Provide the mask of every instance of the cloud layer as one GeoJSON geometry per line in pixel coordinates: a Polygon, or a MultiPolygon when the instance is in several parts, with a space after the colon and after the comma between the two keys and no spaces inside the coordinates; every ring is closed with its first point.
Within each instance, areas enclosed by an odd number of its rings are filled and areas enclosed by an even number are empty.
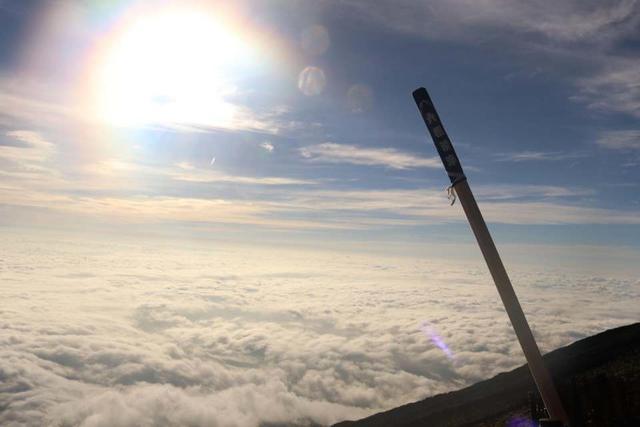
{"type": "MultiPolygon", "coordinates": [[[[0,188],[1,204],[19,209],[17,221],[33,218],[34,212],[69,215],[82,220],[104,221],[119,224],[138,223],[150,226],[171,222],[251,225],[260,227],[298,229],[384,229],[456,222],[464,220],[461,209],[448,206],[444,190],[431,188],[331,189],[319,179],[304,179],[282,176],[256,176],[234,175],[218,170],[211,165],[199,166],[183,161],[168,165],[149,165],[138,162],[113,159],[84,164],[76,170],[58,166],[51,159],[60,155],[57,145],[47,140],[36,131],[18,130],[7,132],[5,142],[0,147],[0,176],[6,177],[0,188]],[[242,186],[241,192],[227,190],[231,186],[242,186]]],[[[475,191],[488,222],[507,224],[639,224],[640,217],[634,209],[622,210],[593,206],[588,197],[595,195],[595,190],[547,185],[501,185],[476,186],[475,191]]],[[[417,157],[391,148],[378,149],[326,143],[302,148],[301,153],[311,161],[385,166],[396,170],[431,166],[441,162],[437,159],[417,157]]],[[[612,133],[603,136],[599,144],[611,148],[633,148],[635,133],[612,133]]]]}
{"type": "MultiPolygon", "coordinates": [[[[2,326],[0,332],[0,423],[10,426],[28,424],[99,426],[166,425],[223,426],[256,426],[267,422],[327,423],[358,417],[478,381],[522,363],[522,356],[484,265],[409,258],[382,258],[371,255],[232,247],[218,244],[176,246],[177,242],[156,241],[70,240],[10,234],[3,236],[2,326]]],[[[632,302],[640,296],[639,281],[517,270],[511,275],[542,348],[547,351],[598,331],[634,321],[637,311],[632,302]]]]}

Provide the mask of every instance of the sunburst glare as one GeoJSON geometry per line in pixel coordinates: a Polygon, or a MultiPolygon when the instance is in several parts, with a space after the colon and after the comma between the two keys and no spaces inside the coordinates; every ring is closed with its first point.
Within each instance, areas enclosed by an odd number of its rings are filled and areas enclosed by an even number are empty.
{"type": "Polygon", "coordinates": [[[186,124],[210,126],[226,126],[233,120],[235,106],[225,101],[225,97],[234,93],[235,89],[230,77],[251,56],[249,46],[241,37],[226,26],[213,10],[209,9],[180,6],[158,10],[154,12],[136,13],[134,19],[127,19],[125,24],[112,40],[98,65],[94,86],[96,114],[102,119],[110,123],[120,125],[163,124],[186,124]]]}

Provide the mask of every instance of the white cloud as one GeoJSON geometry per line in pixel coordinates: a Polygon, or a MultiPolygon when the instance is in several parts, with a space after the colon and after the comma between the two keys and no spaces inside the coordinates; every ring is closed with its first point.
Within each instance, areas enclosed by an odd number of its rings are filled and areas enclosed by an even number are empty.
{"type": "Polygon", "coordinates": [[[633,211],[617,210],[602,208],[579,206],[563,203],[539,202],[501,202],[499,203],[480,203],[483,213],[489,222],[508,224],[640,224],[637,212],[633,211]]]}
{"type": "Polygon", "coordinates": [[[517,200],[537,198],[547,200],[551,198],[565,198],[585,196],[590,196],[596,194],[593,190],[585,188],[572,188],[560,186],[548,185],[519,185],[499,184],[497,185],[484,185],[474,186],[474,194],[479,198],[486,201],[509,200],[517,200]]]}
{"type": "Polygon", "coordinates": [[[577,83],[580,93],[574,99],[585,101],[592,108],[607,111],[626,113],[640,118],[640,76],[637,70],[640,66],[640,60],[606,56],[600,59],[604,67],[592,76],[578,79],[577,83]]]}
{"type": "Polygon", "coordinates": [[[269,152],[273,152],[275,148],[275,147],[272,143],[268,142],[264,142],[260,144],[260,147],[269,152]]]}
{"type": "Polygon", "coordinates": [[[385,166],[394,169],[407,169],[423,167],[437,168],[442,166],[440,160],[436,158],[428,158],[417,156],[413,154],[397,150],[393,148],[368,148],[345,144],[328,143],[325,143],[304,147],[300,149],[302,156],[312,161],[334,163],[345,163],[359,165],[368,165],[385,166]]]}
{"type": "Polygon", "coordinates": [[[15,183],[40,186],[45,185],[56,185],[60,183],[60,173],[52,167],[51,162],[57,153],[56,146],[37,132],[26,130],[17,130],[6,132],[7,144],[0,144],[0,176],[4,176],[5,186],[15,188],[15,183]]]}
{"type": "MultiPolygon", "coordinates": [[[[26,424],[120,426],[139,425],[141,420],[172,425],[259,427],[260,423],[312,422],[324,424],[365,415],[475,382],[519,365],[524,361],[490,278],[481,262],[454,263],[440,259],[363,255],[354,253],[310,252],[298,249],[227,246],[212,255],[211,245],[138,239],[125,241],[60,236],[8,234],[2,242],[6,270],[0,295],[5,304],[0,339],[0,369],[2,384],[0,424],[26,424]],[[454,354],[452,360],[420,330],[425,321],[454,354]]],[[[637,280],[609,277],[594,277],[512,268],[512,279],[542,347],[545,351],[608,328],[635,321],[640,290],[637,280]]]]}
{"type": "Polygon", "coordinates": [[[195,183],[228,183],[252,185],[266,185],[270,186],[289,185],[316,185],[317,181],[273,176],[245,176],[228,174],[209,168],[200,168],[189,162],[183,161],[176,163],[172,166],[150,166],[132,162],[110,159],[83,166],[83,171],[89,174],[106,176],[113,179],[124,173],[144,174],[158,178],[164,177],[175,181],[195,183]]]}
{"type": "Polygon", "coordinates": [[[617,131],[610,131],[602,134],[597,141],[597,144],[605,148],[617,150],[640,150],[640,130],[619,130],[617,131]]]}
{"type": "Polygon", "coordinates": [[[14,126],[16,122],[26,122],[31,124],[48,125],[58,124],[63,120],[73,116],[81,117],[80,112],[74,110],[63,101],[56,86],[23,77],[16,77],[8,78],[0,75],[0,104],[4,106],[0,114],[0,121],[5,127],[14,126]],[[46,98],[43,94],[47,94],[46,98]]]}
{"type": "Polygon", "coordinates": [[[195,167],[190,163],[186,161],[182,161],[175,164],[176,167],[180,169],[190,171],[195,169],[195,167]]]}
{"type": "Polygon", "coordinates": [[[25,130],[6,131],[6,136],[11,139],[22,144],[20,145],[0,145],[0,158],[19,163],[41,163],[48,159],[53,153],[56,147],[52,143],[44,139],[39,133],[25,130]]]}
{"type": "Polygon", "coordinates": [[[586,156],[582,153],[566,153],[554,151],[520,151],[522,152],[504,153],[497,155],[497,160],[500,161],[516,162],[535,161],[557,161],[580,158],[586,156]]]}
{"type": "Polygon", "coordinates": [[[278,186],[287,185],[315,185],[316,181],[283,177],[256,177],[232,175],[224,174],[216,171],[200,169],[197,170],[189,169],[174,172],[170,171],[166,173],[168,176],[177,181],[207,183],[223,182],[241,184],[278,186]]]}

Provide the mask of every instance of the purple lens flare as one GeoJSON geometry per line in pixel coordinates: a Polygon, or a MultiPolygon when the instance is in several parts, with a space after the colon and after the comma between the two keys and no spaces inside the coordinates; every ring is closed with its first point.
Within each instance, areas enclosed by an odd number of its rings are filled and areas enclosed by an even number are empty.
{"type": "Polygon", "coordinates": [[[420,330],[426,335],[435,346],[442,350],[449,359],[453,360],[455,357],[452,351],[448,346],[443,339],[437,332],[428,322],[424,321],[420,326],[420,330]]]}
{"type": "Polygon", "coordinates": [[[506,427],[537,427],[538,425],[536,422],[528,418],[520,417],[515,417],[509,419],[506,424],[506,427]]]}

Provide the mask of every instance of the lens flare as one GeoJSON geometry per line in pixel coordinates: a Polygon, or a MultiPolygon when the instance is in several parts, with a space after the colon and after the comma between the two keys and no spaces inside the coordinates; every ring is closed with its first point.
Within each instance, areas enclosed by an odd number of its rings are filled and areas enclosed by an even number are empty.
{"type": "Polygon", "coordinates": [[[444,352],[445,355],[452,361],[455,357],[451,349],[447,345],[443,339],[429,323],[425,321],[420,325],[420,329],[430,340],[434,345],[444,352]]]}
{"type": "Polygon", "coordinates": [[[537,427],[538,423],[528,418],[520,417],[513,417],[508,420],[506,424],[506,427],[537,427]]]}
{"type": "Polygon", "coordinates": [[[308,96],[312,96],[319,95],[323,91],[326,84],[326,79],[324,71],[321,68],[313,66],[308,66],[300,72],[298,80],[298,87],[302,93],[308,96]]]}

